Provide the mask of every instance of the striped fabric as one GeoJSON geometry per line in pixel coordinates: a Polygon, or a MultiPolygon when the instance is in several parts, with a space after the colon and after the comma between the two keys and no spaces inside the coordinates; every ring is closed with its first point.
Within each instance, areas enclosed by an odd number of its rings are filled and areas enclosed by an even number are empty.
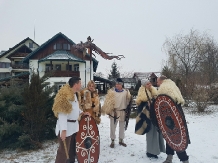
{"type": "Polygon", "coordinates": [[[138,114],[136,118],[135,133],[139,135],[143,135],[148,132],[149,132],[149,131],[151,127],[151,122],[150,118],[149,107],[147,102],[141,102],[141,103],[138,107],[138,114]]]}

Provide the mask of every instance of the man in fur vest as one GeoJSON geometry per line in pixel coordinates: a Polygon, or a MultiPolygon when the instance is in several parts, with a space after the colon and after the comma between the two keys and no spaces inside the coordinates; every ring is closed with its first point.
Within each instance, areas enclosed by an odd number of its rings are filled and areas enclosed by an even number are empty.
{"type": "Polygon", "coordinates": [[[68,84],[64,85],[58,92],[54,100],[53,108],[52,109],[54,113],[54,115],[58,118],[56,126],[56,135],[58,136],[59,148],[58,147],[55,163],[65,163],[67,159],[63,141],[67,144],[66,145],[70,161],[73,163],[75,162],[76,150],[76,133],[78,132],[79,128],[78,118],[82,112],[79,107],[80,105],[80,97],[78,93],[79,90],[80,92],[81,86],[81,79],[78,77],[72,77],[71,79],[70,77],[68,84]]]}
{"type": "Polygon", "coordinates": [[[123,82],[119,77],[116,81],[116,83],[115,88],[113,88],[109,89],[105,99],[104,104],[102,107],[102,112],[103,112],[109,115],[110,121],[110,134],[111,142],[110,147],[113,148],[114,148],[114,141],[116,137],[115,134],[116,127],[119,120],[119,144],[125,147],[128,146],[124,143],[123,138],[124,140],[125,122],[125,116],[126,118],[125,110],[130,101],[131,97],[129,90],[125,89],[123,89],[123,82]]]}
{"type": "Polygon", "coordinates": [[[95,120],[97,124],[99,124],[101,120],[100,117],[100,105],[98,93],[95,87],[96,87],[95,82],[92,80],[90,80],[87,85],[87,88],[83,89],[80,93],[81,93],[81,105],[84,112],[89,112],[91,115],[95,120]]]}
{"type": "MultiPolygon", "coordinates": [[[[185,102],[178,87],[176,85],[171,79],[167,79],[167,77],[165,76],[160,76],[157,80],[157,84],[159,87],[158,91],[158,95],[160,94],[164,94],[169,96],[178,104],[184,105],[185,102]]],[[[162,163],[172,163],[173,155],[174,155],[174,151],[167,143],[166,145],[166,151],[167,157],[165,161],[162,163]]],[[[187,151],[182,151],[184,152],[176,152],[179,159],[184,163],[189,163],[189,157],[186,152],[187,151]]]]}

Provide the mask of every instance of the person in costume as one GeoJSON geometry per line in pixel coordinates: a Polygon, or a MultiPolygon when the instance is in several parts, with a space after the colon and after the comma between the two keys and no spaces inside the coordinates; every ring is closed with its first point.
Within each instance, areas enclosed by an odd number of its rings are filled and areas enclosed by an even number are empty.
{"type": "Polygon", "coordinates": [[[138,114],[142,112],[145,112],[144,116],[146,116],[148,123],[146,127],[144,127],[145,129],[141,126],[142,124],[145,125],[145,123],[140,123],[140,120],[137,119],[141,116],[137,116],[136,121],[136,134],[142,135],[146,133],[147,151],[146,153],[147,157],[152,158],[158,158],[158,156],[156,156],[160,154],[160,152],[164,152],[165,154],[165,149],[164,140],[162,134],[157,131],[157,127],[155,126],[151,123],[149,111],[150,107],[151,104],[150,104],[157,95],[157,90],[156,88],[152,86],[151,82],[147,79],[142,79],[141,82],[141,86],[138,91],[138,94],[136,99],[136,103],[138,107],[138,114]],[[145,110],[143,111],[143,108],[145,108],[145,110]]]}
{"type": "Polygon", "coordinates": [[[110,119],[110,134],[111,142],[110,147],[113,148],[114,148],[114,142],[116,137],[115,132],[118,121],[119,123],[119,143],[120,145],[125,147],[127,146],[124,142],[125,121],[126,115],[125,109],[126,109],[130,101],[131,97],[129,90],[123,88],[123,81],[119,78],[117,78],[116,82],[115,87],[112,88],[108,90],[104,103],[102,107],[102,112],[108,114],[110,119]]]}
{"type": "MultiPolygon", "coordinates": [[[[173,100],[176,103],[183,106],[185,102],[179,89],[176,85],[171,79],[167,79],[167,77],[165,76],[161,76],[157,78],[157,84],[159,87],[158,91],[158,95],[163,94],[170,96],[173,100]]],[[[172,163],[173,155],[174,155],[174,151],[166,142],[166,152],[167,156],[166,160],[162,163],[172,163]]],[[[186,152],[187,151],[182,151],[184,152],[176,152],[179,159],[184,163],[189,163],[189,157],[186,152]]]]}
{"type": "Polygon", "coordinates": [[[87,88],[83,89],[80,93],[81,93],[81,105],[84,112],[89,112],[91,115],[95,120],[97,124],[99,124],[101,120],[100,117],[100,106],[99,97],[98,93],[96,89],[95,82],[92,80],[90,80],[87,85],[87,88]]]}
{"type": "Polygon", "coordinates": [[[71,79],[70,77],[68,84],[66,84],[59,90],[54,99],[54,102],[52,110],[53,110],[54,114],[58,119],[57,120],[55,132],[58,137],[59,147],[57,151],[57,153],[55,163],[65,163],[67,159],[65,150],[63,141],[64,142],[65,141],[68,152],[69,158],[71,162],[72,163],[76,162],[75,161],[76,153],[76,133],[78,132],[79,128],[79,126],[78,119],[83,110],[80,110],[80,96],[78,92],[80,91],[81,87],[81,79],[78,77],[72,77],[71,79]]]}

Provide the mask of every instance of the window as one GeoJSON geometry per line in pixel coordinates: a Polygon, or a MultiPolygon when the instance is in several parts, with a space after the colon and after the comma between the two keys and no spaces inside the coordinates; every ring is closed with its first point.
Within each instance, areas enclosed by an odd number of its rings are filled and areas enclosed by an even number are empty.
{"type": "Polygon", "coordinates": [[[46,64],[45,69],[45,71],[51,71],[51,67],[50,64],[46,64]]]}
{"type": "Polygon", "coordinates": [[[56,49],[58,50],[62,49],[62,45],[59,43],[56,44],[56,49]]]}
{"type": "Polygon", "coordinates": [[[59,70],[60,72],[61,68],[61,64],[57,64],[56,66],[55,64],[55,70],[59,70]]]}
{"type": "Polygon", "coordinates": [[[9,77],[10,75],[10,73],[0,73],[0,79],[3,78],[9,77]]]}
{"type": "Polygon", "coordinates": [[[30,42],[29,44],[29,48],[33,48],[33,43],[30,42]]]}
{"type": "Polygon", "coordinates": [[[59,82],[58,82],[56,83],[55,84],[56,87],[55,92],[57,93],[60,88],[67,83],[59,82]]]}
{"type": "Polygon", "coordinates": [[[9,68],[10,67],[10,63],[6,62],[0,62],[0,68],[9,68]]]}
{"type": "Polygon", "coordinates": [[[15,61],[14,60],[15,64],[21,64],[23,62],[19,61],[15,61]]]}
{"type": "Polygon", "coordinates": [[[70,44],[64,43],[63,45],[63,49],[66,50],[70,50],[70,44]]]}
{"type": "Polygon", "coordinates": [[[55,45],[54,43],[53,49],[56,50],[61,50],[62,48],[62,44],[58,43],[56,43],[55,45]]]}
{"type": "Polygon", "coordinates": [[[79,71],[79,64],[74,64],[74,71],[79,71]]]}
{"type": "Polygon", "coordinates": [[[66,65],[66,70],[72,71],[72,65],[66,65]],[[68,68],[68,66],[69,66],[69,67],[68,68]]]}
{"type": "Polygon", "coordinates": [[[13,74],[17,75],[22,73],[21,72],[16,72],[13,74]]]}
{"type": "Polygon", "coordinates": [[[66,50],[70,50],[70,45],[65,43],[63,45],[63,49],[66,50]]]}

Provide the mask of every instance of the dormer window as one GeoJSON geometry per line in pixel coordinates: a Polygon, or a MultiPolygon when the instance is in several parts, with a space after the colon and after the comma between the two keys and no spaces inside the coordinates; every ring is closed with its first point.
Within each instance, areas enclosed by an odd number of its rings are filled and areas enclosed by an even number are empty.
{"type": "Polygon", "coordinates": [[[66,50],[70,50],[70,44],[64,43],[65,44],[56,43],[56,45],[55,43],[53,47],[55,51],[56,50],[63,50],[61,49],[66,50]]]}
{"type": "Polygon", "coordinates": [[[58,43],[57,43],[55,44],[54,45],[54,50],[61,50],[62,48],[62,44],[58,43]]]}
{"type": "Polygon", "coordinates": [[[68,44],[64,43],[63,45],[63,49],[66,50],[70,50],[70,44],[68,44]]]}
{"type": "Polygon", "coordinates": [[[33,43],[31,41],[29,44],[29,48],[33,48],[33,43]]]}
{"type": "Polygon", "coordinates": [[[58,43],[56,45],[57,50],[61,50],[62,48],[62,44],[58,43]]]}

